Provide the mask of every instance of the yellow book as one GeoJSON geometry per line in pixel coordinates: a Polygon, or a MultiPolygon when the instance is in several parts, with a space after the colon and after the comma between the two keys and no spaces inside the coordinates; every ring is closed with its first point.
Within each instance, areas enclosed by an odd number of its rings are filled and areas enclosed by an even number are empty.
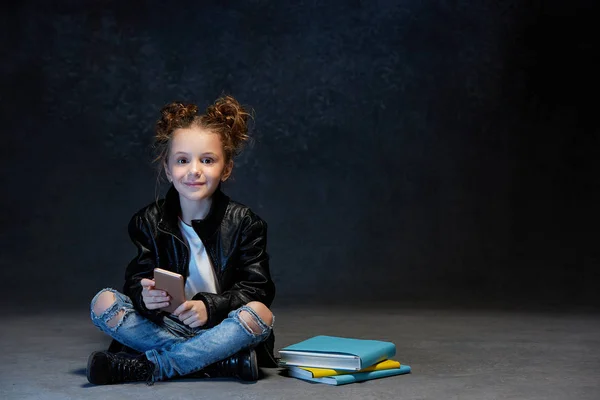
{"type": "Polygon", "coordinates": [[[400,362],[392,360],[385,360],[368,367],[357,371],[339,370],[320,368],[307,367],[291,366],[287,367],[290,371],[290,375],[296,377],[315,378],[356,373],[391,369],[398,368],[401,366],[400,362]]]}

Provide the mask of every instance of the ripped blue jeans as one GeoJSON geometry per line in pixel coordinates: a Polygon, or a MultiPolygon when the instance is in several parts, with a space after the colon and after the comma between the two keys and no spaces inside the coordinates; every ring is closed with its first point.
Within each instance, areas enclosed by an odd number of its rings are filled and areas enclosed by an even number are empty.
{"type": "Polygon", "coordinates": [[[267,338],[272,330],[250,307],[244,306],[230,312],[222,322],[210,329],[190,328],[166,316],[163,326],[159,326],[138,313],[129,297],[113,289],[103,289],[92,299],[90,312],[92,321],[98,328],[126,346],[144,353],[148,359],[155,364],[154,380],[158,381],[194,373],[209,365],[227,358],[244,349],[254,347],[267,338]],[[99,295],[106,290],[115,295],[116,300],[101,316],[96,316],[93,309],[99,295]],[[243,309],[252,315],[260,328],[260,333],[253,332],[239,315],[243,309]],[[115,317],[120,311],[124,311],[122,318],[114,327],[108,325],[108,321],[115,317]]]}

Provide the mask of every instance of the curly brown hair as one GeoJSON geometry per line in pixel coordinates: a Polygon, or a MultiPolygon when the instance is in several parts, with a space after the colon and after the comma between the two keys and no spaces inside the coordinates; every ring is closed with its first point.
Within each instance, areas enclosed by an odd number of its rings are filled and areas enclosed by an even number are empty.
{"type": "Polygon", "coordinates": [[[224,96],[219,98],[201,114],[198,113],[198,107],[193,104],[186,104],[179,102],[173,102],[161,108],[161,118],[157,121],[154,147],[157,154],[155,161],[159,163],[159,168],[162,172],[164,164],[167,160],[174,131],[178,129],[184,129],[196,126],[210,131],[219,135],[223,147],[226,163],[231,162],[242,150],[249,138],[248,131],[248,121],[251,115],[233,96],[224,96]]]}

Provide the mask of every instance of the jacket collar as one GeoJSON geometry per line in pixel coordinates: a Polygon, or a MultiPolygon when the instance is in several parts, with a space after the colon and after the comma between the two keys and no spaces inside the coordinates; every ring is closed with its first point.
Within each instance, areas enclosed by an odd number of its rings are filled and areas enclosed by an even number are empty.
{"type": "MultiPolygon", "coordinates": [[[[201,220],[192,220],[192,225],[201,238],[205,238],[213,234],[220,225],[226,211],[230,198],[224,194],[220,186],[213,195],[211,207],[206,217],[201,220]]],[[[178,219],[181,213],[179,194],[172,184],[165,197],[162,209],[162,214],[159,223],[161,228],[180,237],[180,232],[178,224],[178,219]]]]}

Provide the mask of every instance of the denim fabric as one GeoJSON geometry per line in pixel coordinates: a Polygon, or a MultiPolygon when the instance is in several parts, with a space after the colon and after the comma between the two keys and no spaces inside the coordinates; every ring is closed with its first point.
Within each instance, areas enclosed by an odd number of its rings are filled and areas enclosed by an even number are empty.
{"type": "Polygon", "coordinates": [[[268,337],[272,329],[248,305],[232,311],[221,323],[210,329],[190,328],[166,315],[162,327],[142,316],[136,311],[129,297],[113,289],[104,289],[97,294],[92,301],[90,313],[93,323],[101,330],[120,342],[134,349],[145,353],[147,358],[156,365],[154,373],[154,380],[161,380],[189,374],[200,370],[206,366],[229,357],[244,349],[256,346],[268,337]],[[92,310],[99,295],[106,290],[115,295],[116,301],[99,317],[92,310]],[[239,316],[242,309],[251,314],[261,329],[261,333],[254,333],[239,316]],[[125,312],[123,317],[115,327],[111,327],[106,324],[121,310],[125,312]]]}

